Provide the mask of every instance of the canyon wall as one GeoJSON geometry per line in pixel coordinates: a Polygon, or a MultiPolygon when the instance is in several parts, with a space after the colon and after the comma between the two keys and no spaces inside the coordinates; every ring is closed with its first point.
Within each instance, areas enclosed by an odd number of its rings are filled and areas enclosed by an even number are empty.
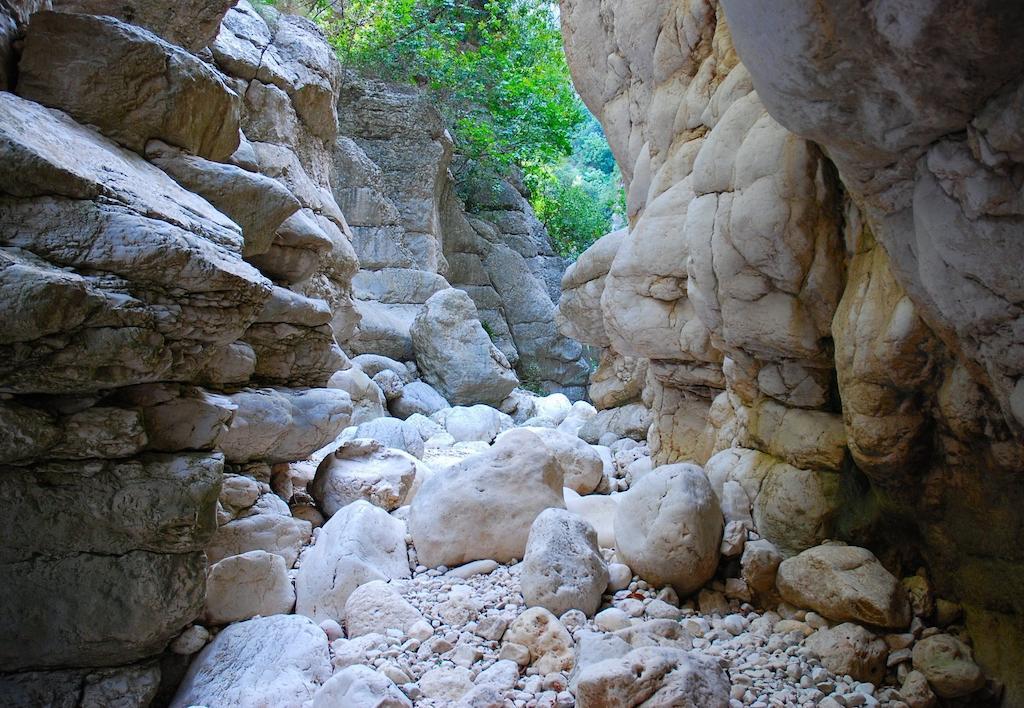
{"type": "Polygon", "coordinates": [[[1008,684],[1007,705],[1023,700],[1024,557],[1019,542],[1024,526],[1024,447],[1021,435],[1021,270],[1013,249],[1020,238],[1020,9],[993,2],[968,7],[949,2],[831,8],[800,0],[768,4],[695,0],[648,2],[562,0],[563,34],[576,86],[605,129],[627,184],[630,228],[602,238],[566,273],[560,310],[561,330],[605,351],[590,395],[610,408],[640,398],[651,411],[650,446],[657,462],[696,460],[712,475],[743,479],[759,532],[790,554],[832,537],[868,545],[895,571],[908,575],[923,567],[936,597],[962,603],[978,660],[1008,684]]]}
{"type": "MultiPolygon", "coordinates": [[[[538,384],[582,395],[581,346],[556,333],[550,286],[560,275],[548,241],[522,197],[477,227],[491,239],[477,249],[446,247],[446,240],[470,242],[458,229],[490,213],[466,214],[449,169],[452,146],[439,115],[419,93],[350,76],[313,22],[242,1],[178,3],[170,10],[145,2],[7,0],[0,4],[0,372],[0,514],[3,518],[0,694],[8,705],[146,705],[165,701],[197,647],[184,630],[205,610],[208,563],[254,551],[275,556],[285,573],[321,519],[303,489],[311,474],[309,458],[354,422],[386,414],[384,393],[345,354],[387,354],[411,377],[424,354],[411,344],[410,325],[432,294],[450,291],[446,253],[479,253],[481,260],[505,258],[524,281],[508,287],[466,275],[452,282],[487,293],[478,300],[482,314],[538,372],[538,384]],[[536,293],[535,319],[506,304],[520,286],[536,293]],[[529,233],[501,224],[505,216],[528,223],[529,233]]],[[[501,356],[488,340],[465,295],[465,327],[482,341],[479,355],[493,367],[501,356]]],[[[506,361],[497,404],[517,382],[506,361]]],[[[461,368],[463,351],[448,351],[437,366],[461,368]]]]}

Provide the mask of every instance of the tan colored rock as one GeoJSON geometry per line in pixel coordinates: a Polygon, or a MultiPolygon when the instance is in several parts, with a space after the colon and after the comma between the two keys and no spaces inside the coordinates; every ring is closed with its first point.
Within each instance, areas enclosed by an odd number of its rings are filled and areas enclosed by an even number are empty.
{"type": "Polygon", "coordinates": [[[980,668],[973,660],[970,648],[950,634],[937,634],[917,641],[913,649],[913,668],[922,673],[935,693],[941,698],[950,699],[966,696],[984,686],[985,678],[980,668]]]}
{"type": "Polygon", "coordinates": [[[867,549],[842,545],[822,545],[807,550],[782,562],[778,570],[777,584],[782,598],[791,604],[812,609],[832,620],[855,622],[900,630],[909,625],[911,615],[909,602],[902,586],[867,549]]]}
{"type": "Polygon", "coordinates": [[[838,675],[848,675],[859,681],[871,682],[877,684],[881,682],[885,675],[888,650],[884,641],[857,624],[843,623],[831,628],[823,628],[808,637],[804,644],[806,648],[818,657],[824,667],[838,675]]]}
{"type": "Polygon", "coordinates": [[[571,671],[575,663],[575,653],[572,637],[555,615],[541,607],[533,607],[520,614],[506,632],[502,642],[525,646],[530,652],[530,665],[536,668],[542,676],[550,673],[571,671]]]}

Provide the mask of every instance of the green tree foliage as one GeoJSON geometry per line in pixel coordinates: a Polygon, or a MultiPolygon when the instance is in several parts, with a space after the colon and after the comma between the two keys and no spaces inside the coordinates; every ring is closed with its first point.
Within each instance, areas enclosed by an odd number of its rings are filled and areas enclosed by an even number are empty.
{"type": "Polygon", "coordinates": [[[570,154],[556,163],[527,173],[527,183],[532,193],[531,202],[540,219],[545,223],[554,244],[563,256],[574,259],[601,236],[624,222],[625,197],[620,173],[598,121],[588,114],[588,118],[577,130],[572,141],[573,148],[570,154]]]}
{"type": "Polygon", "coordinates": [[[552,0],[276,0],[281,9],[302,10],[321,26],[344,66],[381,79],[418,85],[429,91],[452,129],[458,152],[469,159],[462,162],[500,176],[514,166],[522,168],[532,195],[531,201],[562,254],[572,258],[609,229],[621,194],[621,181],[599,125],[585,110],[571,83],[558,25],[557,3],[552,0]]]}

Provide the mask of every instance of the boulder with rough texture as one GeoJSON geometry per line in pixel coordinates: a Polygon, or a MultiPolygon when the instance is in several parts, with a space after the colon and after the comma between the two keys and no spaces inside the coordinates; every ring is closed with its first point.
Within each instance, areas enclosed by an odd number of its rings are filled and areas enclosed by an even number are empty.
{"type": "Polygon", "coordinates": [[[349,596],[345,605],[345,626],[348,637],[352,638],[372,633],[385,633],[389,630],[400,630],[405,636],[413,626],[424,621],[424,617],[392,586],[382,580],[374,580],[357,587],[349,596]]]}
{"type": "Polygon", "coordinates": [[[404,451],[387,447],[381,442],[365,438],[357,438],[342,445],[323,459],[310,486],[310,492],[327,517],[332,516],[341,509],[360,499],[367,501],[388,511],[392,511],[405,503],[417,475],[417,469],[422,463],[404,451]]]}
{"type": "Polygon", "coordinates": [[[589,616],[596,612],[608,583],[607,565],[601,555],[596,532],[587,521],[564,509],[550,508],[541,513],[532,524],[523,561],[523,568],[520,580],[521,591],[528,606],[541,606],[559,616],[572,609],[580,610],[589,616]]]}
{"type": "Polygon", "coordinates": [[[648,646],[635,649],[620,658],[611,658],[591,664],[582,670],[576,680],[577,705],[581,708],[612,708],[616,706],[686,706],[714,708],[726,708],[729,704],[729,681],[724,672],[713,659],[679,649],[661,646],[648,646]]]}
{"type": "Polygon", "coordinates": [[[615,533],[618,555],[635,573],[656,586],[671,584],[680,595],[689,594],[700,588],[713,576],[718,563],[723,527],[723,519],[718,500],[702,470],[698,467],[684,463],[657,468],[642,477],[619,502],[615,517],[615,533]]]}
{"type": "Polygon", "coordinates": [[[64,111],[82,123],[94,124],[106,135],[137,152],[143,152],[147,141],[155,138],[215,161],[225,160],[238,148],[240,100],[218,73],[192,55],[145,30],[107,16],[45,12],[33,15],[19,67],[18,93],[23,97],[64,111]]]}
{"type": "Polygon", "coordinates": [[[193,661],[171,703],[172,708],[184,708],[201,705],[210,708],[226,708],[243,705],[272,705],[284,708],[301,708],[331,676],[332,671],[326,634],[309,618],[293,615],[277,615],[234,624],[224,629],[193,661]]]}
{"type": "Polygon", "coordinates": [[[366,666],[360,665],[352,665],[338,672],[323,685],[313,698],[312,708],[336,708],[340,706],[350,706],[362,708],[412,708],[412,703],[392,681],[382,674],[366,666]]]}
{"type": "Polygon", "coordinates": [[[942,698],[953,699],[966,696],[984,686],[985,678],[980,668],[973,660],[970,648],[956,638],[948,634],[937,634],[920,640],[914,645],[912,657],[913,667],[924,675],[935,694],[942,698]]]}
{"type": "Polygon", "coordinates": [[[503,642],[519,645],[529,650],[530,664],[542,675],[557,672],[570,672],[575,664],[575,651],[572,637],[556,616],[543,607],[533,607],[520,614],[507,630],[503,638],[503,642]]]}
{"type": "Polygon", "coordinates": [[[446,565],[452,567],[474,560],[491,559],[501,562],[522,558],[533,521],[545,509],[553,507],[564,508],[561,470],[555,458],[537,436],[527,431],[513,431],[505,436],[486,452],[470,457],[425,482],[411,505],[409,527],[421,563],[428,566],[446,565]]]}
{"type": "Polygon", "coordinates": [[[249,619],[257,615],[266,616],[290,613],[295,603],[295,595],[284,560],[281,556],[260,550],[255,550],[240,555],[227,557],[212,565],[207,574],[207,594],[204,621],[213,625],[221,625],[249,619]]]}
{"type": "Polygon", "coordinates": [[[885,676],[888,650],[884,641],[859,625],[851,623],[843,623],[831,628],[822,628],[807,638],[804,644],[808,650],[818,657],[824,667],[838,675],[848,675],[859,681],[864,681],[879,684],[885,676]]]}
{"type": "Polygon", "coordinates": [[[356,501],[332,516],[322,527],[315,544],[305,553],[295,581],[296,597],[296,612],[318,621],[331,620],[339,621],[344,618],[346,601],[356,587],[371,581],[410,577],[410,572],[405,540],[405,523],[366,501],[356,501]]]}
{"type": "Polygon", "coordinates": [[[428,300],[414,321],[410,329],[417,362],[425,380],[454,405],[483,403],[497,407],[518,384],[518,380],[507,359],[492,343],[479,322],[475,305],[463,291],[448,288],[437,293],[428,300]]]}
{"type": "Polygon", "coordinates": [[[841,622],[848,621],[896,629],[907,628],[911,619],[910,604],[905,590],[896,578],[886,570],[869,550],[853,546],[837,545],[823,545],[812,548],[782,562],[778,569],[777,584],[783,599],[796,606],[810,608],[830,619],[841,622]]]}

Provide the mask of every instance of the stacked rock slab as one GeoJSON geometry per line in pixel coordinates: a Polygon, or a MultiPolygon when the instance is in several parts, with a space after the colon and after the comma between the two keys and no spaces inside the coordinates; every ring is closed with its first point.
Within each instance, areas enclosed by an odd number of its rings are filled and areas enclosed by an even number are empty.
{"type": "Polygon", "coordinates": [[[344,217],[329,189],[339,74],[333,53],[311,22],[242,3],[192,3],[163,14],[150,3],[54,2],[55,9],[28,16],[39,2],[1,5],[3,60],[14,57],[10,38],[24,34],[16,74],[6,65],[0,100],[0,350],[0,462],[6,482],[0,501],[6,532],[0,563],[4,600],[0,626],[4,693],[18,705],[77,705],[81,701],[149,703],[161,683],[156,657],[204,609],[207,561],[261,550],[291,563],[310,534],[310,523],[292,517],[287,502],[270,492],[271,465],[304,459],[336,437],[351,418],[350,396],[325,384],[347,362],[336,340],[355,329],[350,286],[357,265],[344,217]]]}
{"type": "Polygon", "coordinates": [[[341,136],[337,139],[332,170],[333,189],[352,229],[361,269],[354,279],[356,306],[362,317],[359,335],[352,343],[353,354],[379,353],[401,361],[413,361],[417,355],[409,332],[429,297],[453,286],[471,295],[485,330],[523,379],[548,391],[562,391],[581,399],[589,370],[578,343],[558,333],[554,324],[558,282],[566,263],[554,253],[549,237],[521,192],[504,179],[474,180],[464,160],[453,160],[453,145],[440,114],[420,90],[345,74],[338,106],[341,136]]]}
{"type": "Polygon", "coordinates": [[[563,0],[561,17],[570,67],[581,95],[601,121],[628,186],[629,232],[603,238],[565,275],[562,330],[605,349],[606,368],[624,375],[595,377],[594,384],[629,380],[626,357],[649,361],[642,399],[654,412],[649,440],[656,462],[713,460],[708,471],[744,489],[759,533],[791,555],[830,536],[870,545],[888,564],[914,553],[926,559],[940,596],[962,600],[983,668],[1008,682],[1008,703],[1021,702],[1021,599],[1020,504],[1024,501],[1019,307],[1022,279],[1014,255],[1021,217],[1019,192],[1012,180],[1020,162],[1021,10],[998,2],[967,6],[936,0],[893,12],[874,6],[829,7],[803,0],[756,8],[739,1],[636,4],[563,0]]]}

